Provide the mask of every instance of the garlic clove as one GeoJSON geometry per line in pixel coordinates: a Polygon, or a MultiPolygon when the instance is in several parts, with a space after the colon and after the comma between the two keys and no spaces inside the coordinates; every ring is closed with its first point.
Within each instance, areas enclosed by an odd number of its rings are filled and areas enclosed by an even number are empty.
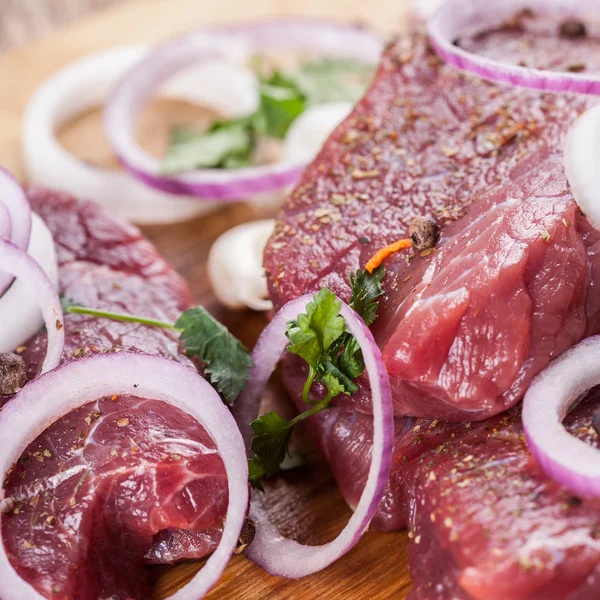
{"type": "Polygon", "coordinates": [[[309,163],[316,156],[327,139],[338,126],[352,111],[353,104],[345,102],[338,102],[319,105],[307,109],[294,121],[287,133],[283,144],[282,161],[293,163],[309,163]]]}
{"type": "Polygon", "coordinates": [[[272,304],[268,297],[267,281],[262,264],[264,248],[274,229],[275,222],[272,218],[245,223],[228,230],[217,239],[211,248],[208,259],[208,274],[214,292],[220,302],[229,308],[236,309],[250,308],[257,311],[264,311],[272,309],[272,304]]]}

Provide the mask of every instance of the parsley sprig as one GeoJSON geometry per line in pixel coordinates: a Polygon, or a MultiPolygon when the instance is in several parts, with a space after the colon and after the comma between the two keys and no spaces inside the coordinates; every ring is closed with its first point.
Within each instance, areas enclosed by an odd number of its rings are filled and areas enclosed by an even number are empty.
{"type": "Polygon", "coordinates": [[[249,375],[249,370],[253,365],[249,352],[241,342],[230,333],[228,329],[202,307],[196,307],[183,312],[175,324],[154,319],[128,314],[102,310],[76,305],[67,300],[63,300],[63,311],[75,314],[85,315],[113,320],[138,323],[147,326],[173,330],[180,334],[180,341],[188,356],[199,360],[203,365],[206,377],[219,393],[227,404],[231,405],[245,385],[249,375]]]}
{"type": "MultiPolygon", "coordinates": [[[[287,324],[286,335],[290,341],[288,350],[304,359],[310,369],[302,392],[303,402],[312,407],[288,422],[273,411],[258,418],[251,424],[254,434],[250,445],[255,457],[249,460],[249,479],[254,486],[261,489],[260,479],[276,474],[287,452],[293,428],[298,423],[331,406],[331,400],[343,393],[351,396],[358,388],[354,380],[364,372],[364,364],[360,348],[355,338],[346,328],[345,319],[340,315],[341,303],[329,289],[324,286],[306,306],[306,312],[287,324]],[[322,383],[327,391],[322,399],[314,400],[309,396],[314,383],[322,383]]],[[[381,283],[385,275],[384,267],[380,267],[371,273],[359,270],[351,276],[352,298],[350,304],[369,326],[377,316],[378,300],[383,293],[381,283]]]]}
{"type": "Polygon", "coordinates": [[[257,140],[262,136],[283,139],[293,121],[310,106],[327,102],[344,101],[356,101],[364,91],[372,72],[371,66],[344,59],[324,58],[303,65],[290,73],[274,72],[260,78],[259,92],[260,96],[258,110],[249,116],[214,123],[207,131],[200,132],[179,128],[173,130],[168,148],[162,164],[162,172],[166,175],[202,168],[238,168],[250,165],[257,140]]]}

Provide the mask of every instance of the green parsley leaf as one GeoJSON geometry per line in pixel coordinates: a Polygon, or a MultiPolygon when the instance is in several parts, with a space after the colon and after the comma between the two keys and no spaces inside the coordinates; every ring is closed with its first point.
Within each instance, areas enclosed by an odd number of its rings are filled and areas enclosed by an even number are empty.
{"type": "Polygon", "coordinates": [[[326,385],[328,392],[326,399],[328,401],[343,393],[351,394],[357,390],[358,386],[344,375],[334,364],[329,361],[324,361],[323,366],[323,372],[320,376],[320,380],[326,385]]]}
{"type": "Polygon", "coordinates": [[[345,331],[345,320],[340,315],[341,304],[333,293],[326,288],[322,288],[306,306],[306,314],[300,314],[296,321],[289,322],[286,334],[291,343],[288,349],[291,353],[299,355],[313,368],[317,369],[323,357],[334,343],[345,331]]]}
{"type": "Polygon", "coordinates": [[[193,132],[180,129],[176,129],[172,132],[171,141],[162,164],[162,173],[166,175],[202,168],[216,168],[220,167],[231,168],[240,164],[249,165],[253,141],[252,133],[247,120],[236,120],[223,123],[217,123],[207,132],[193,132]]]}
{"type": "Polygon", "coordinates": [[[253,484],[263,477],[269,477],[277,473],[285,457],[292,432],[294,423],[281,418],[277,413],[272,411],[254,420],[251,425],[254,433],[251,443],[251,448],[254,453],[254,458],[249,460],[249,479],[253,484]]]}
{"type": "Polygon", "coordinates": [[[185,311],[175,323],[175,328],[181,331],[180,339],[189,357],[197,357],[204,365],[204,371],[207,377],[230,406],[244,386],[246,381],[249,377],[249,370],[253,365],[249,352],[239,340],[233,336],[225,326],[220,323],[202,307],[198,307],[185,311]]]}
{"type": "Polygon", "coordinates": [[[386,273],[384,266],[382,265],[370,273],[365,270],[358,269],[355,274],[350,274],[350,280],[352,291],[352,297],[350,305],[363,319],[367,326],[371,325],[376,318],[377,314],[378,304],[377,300],[383,295],[382,282],[386,273]]]}
{"type": "Polygon", "coordinates": [[[346,377],[352,381],[360,376],[364,370],[364,364],[361,351],[357,341],[354,337],[348,334],[348,338],[344,340],[344,346],[341,354],[339,357],[339,368],[346,376],[346,377]]]}
{"type": "Polygon", "coordinates": [[[304,97],[296,88],[279,85],[263,84],[260,88],[260,108],[254,120],[254,125],[258,134],[279,138],[284,138],[291,124],[306,109],[306,102],[304,97]]]}
{"type": "Polygon", "coordinates": [[[303,64],[297,71],[290,73],[287,77],[305,96],[309,105],[346,101],[355,102],[363,95],[373,74],[372,66],[347,59],[333,58],[323,58],[303,64]]]}

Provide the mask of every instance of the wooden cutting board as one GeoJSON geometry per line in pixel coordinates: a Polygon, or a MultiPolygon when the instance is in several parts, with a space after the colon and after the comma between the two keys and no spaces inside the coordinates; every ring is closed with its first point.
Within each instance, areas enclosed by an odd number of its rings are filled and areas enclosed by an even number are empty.
{"type": "MultiPolygon", "coordinates": [[[[114,7],[67,28],[49,37],[0,57],[0,164],[25,181],[19,146],[20,116],[29,96],[48,75],[69,62],[90,52],[120,44],[159,41],[206,24],[284,15],[326,17],[366,23],[387,34],[405,29],[408,0],[369,2],[362,0],[304,0],[300,3],[289,0],[145,0],[114,7]]],[[[405,532],[387,533],[368,532],[356,548],[327,570],[299,581],[290,581],[267,575],[244,557],[234,557],[217,588],[208,596],[212,600],[246,600],[312,598],[321,597],[351,600],[405,598],[410,586],[408,571],[408,540],[405,532]]],[[[255,207],[240,203],[195,221],[166,227],[145,227],[144,231],[166,257],[189,282],[196,302],[207,307],[250,347],[266,322],[266,317],[247,311],[228,311],[218,304],[208,283],[205,261],[211,244],[223,231],[240,222],[273,214],[273,207],[255,207]]],[[[324,543],[340,531],[350,514],[326,465],[301,432],[300,441],[308,453],[309,464],[289,472],[272,486],[268,495],[268,504],[273,518],[283,532],[305,543],[324,543]]],[[[65,145],[79,155],[110,166],[112,159],[100,132],[98,114],[89,113],[68,126],[62,136],[65,145]]],[[[157,567],[150,570],[155,599],[166,598],[187,581],[202,567],[202,561],[172,567],[157,567]]],[[[274,383],[272,394],[276,402],[286,402],[285,393],[274,383]]]]}

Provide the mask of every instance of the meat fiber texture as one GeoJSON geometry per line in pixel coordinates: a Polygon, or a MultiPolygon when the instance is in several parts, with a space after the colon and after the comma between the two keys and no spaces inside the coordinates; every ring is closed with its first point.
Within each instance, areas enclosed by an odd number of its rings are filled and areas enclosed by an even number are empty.
{"type": "MultiPolygon", "coordinates": [[[[100,398],[60,419],[27,448],[7,479],[2,535],[8,554],[17,572],[47,598],[83,600],[141,598],[150,597],[144,564],[169,562],[208,555],[219,541],[227,503],[227,483],[223,464],[208,433],[190,416],[159,401],[129,396],[100,398]]],[[[32,206],[49,226],[57,243],[61,291],[67,300],[91,307],[128,312],[173,321],[192,301],[186,284],[161,257],[137,229],[114,220],[93,204],[79,202],[67,196],[32,188],[28,193],[32,206]]],[[[66,341],[64,361],[99,352],[137,351],[159,355],[193,366],[181,351],[173,332],[124,323],[69,314],[65,315],[66,341]]],[[[37,373],[44,354],[44,334],[29,343],[23,353],[31,374],[37,373]]]]}
{"type": "MultiPolygon", "coordinates": [[[[371,88],[350,117],[332,135],[285,204],[264,256],[271,294],[276,306],[325,284],[347,301],[350,297],[349,273],[364,266],[375,250],[405,235],[414,216],[432,215],[441,225],[442,237],[434,252],[398,254],[386,261],[385,295],[373,331],[390,374],[396,418],[394,458],[390,480],[372,527],[387,530],[408,526],[411,543],[412,600],[589,600],[597,598],[600,581],[600,503],[575,498],[543,475],[526,449],[517,404],[534,376],[562,351],[599,330],[599,237],[578,210],[569,189],[562,165],[562,141],[571,122],[594,101],[578,96],[553,95],[491,84],[442,64],[419,34],[390,44],[371,88]]],[[[356,506],[366,479],[372,442],[370,394],[365,377],[355,396],[339,398],[337,407],[311,418],[310,426],[350,507],[356,506]]],[[[589,421],[600,400],[596,395],[569,418],[571,432],[592,445],[599,443],[589,421]]],[[[284,358],[283,381],[301,410],[306,367],[296,356],[284,358]]],[[[552,68],[565,68],[574,58],[563,46],[552,68]]]]}

